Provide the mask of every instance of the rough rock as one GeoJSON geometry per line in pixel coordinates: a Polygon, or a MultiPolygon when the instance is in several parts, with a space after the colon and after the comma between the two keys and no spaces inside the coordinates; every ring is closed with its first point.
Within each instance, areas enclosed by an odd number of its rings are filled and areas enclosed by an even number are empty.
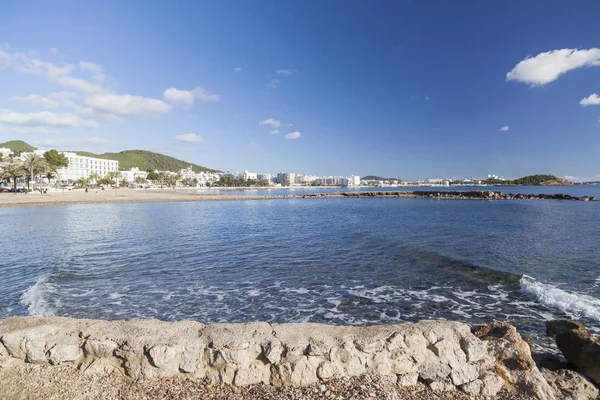
{"type": "Polygon", "coordinates": [[[82,320],[63,318],[17,317],[0,320],[0,365],[38,363],[48,365],[70,365],[89,375],[119,374],[133,379],[182,378],[197,381],[204,380],[210,384],[244,386],[262,383],[280,386],[305,386],[364,374],[389,379],[401,386],[411,386],[420,381],[428,383],[432,389],[447,391],[461,388],[468,393],[484,393],[492,395],[500,391],[503,380],[493,373],[494,363],[484,343],[472,334],[469,326],[457,322],[431,321],[384,326],[353,327],[312,324],[273,324],[261,323],[205,325],[189,321],[171,323],[154,320],[112,321],[82,320]]]}
{"type": "Polygon", "coordinates": [[[554,336],[558,347],[568,361],[580,370],[596,384],[600,386],[600,338],[590,334],[581,323],[575,321],[563,320],[557,321],[549,321],[546,326],[548,336],[554,336]]]}
{"type": "Polygon", "coordinates": [[[503,378],[509,388],[526,393],[533,398],[543,400],[555,400],[554,392],[548,384],[532,359],[531,350],[528,344],[517,331],[515,327],[505,322],[493,320],[494,321],[476,330],[475,335],[486,342],[488,352],[496,359],[494,371],[503,378]]]}
{"type": "Polygon", "coordinates": [[[593,384],[580,374],[574,371],[562,369],[561,370],[553,371],[546,369],[542,369],[543,375],[554,391],[557,399],[572,400],[590,400],[597,399],[599,395],[599,391],[593,384]]]}

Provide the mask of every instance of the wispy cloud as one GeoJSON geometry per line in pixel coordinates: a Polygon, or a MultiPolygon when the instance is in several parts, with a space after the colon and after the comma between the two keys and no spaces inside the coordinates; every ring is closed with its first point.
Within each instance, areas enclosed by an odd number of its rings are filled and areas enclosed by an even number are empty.
{"type": "Polygon", "coordinates": [[[257,147],[258,145],[258,143],[254,141],[250,141],[249,144],[250,146],[257,147]]]}
{"type": "Polygon", "coordinates": [[[579,104],[583,106],[600,105],[600,97],[599,95],[594,93],[587,97],[582,99],[579,104]]]}
{"type": "Polygon", "coordinates": [[[181,134],[174,137],[174,140],[182,142],[195,143],[201,143],[206,141],[200,136],[195,133],[188,133],[186,134],[181,134]]]}
{"type": "Polygon", "coordinates": [[[160,100],[139,96],[135,96],[127,94],[122,95],[114,94],[92,94],[84,97],[85,103],[94,109],[109,114],[122,116],[141,115],[154,115],[168,113],[172,106],[160,100]]]}
{"type": "Polygon", "coordinates": [[[508,125],[506,125],[502,127],[498,130],[504,132],[506,131],[510,131],[508,130],[510,129],[508,125]]]}
{"type": "Polygon", "coordinates": [[[273,127],[274,128],[279,128],[282,126],[281,121],[277,120],[273,118],[268,118],[264,120],[259,122],[259,125],[265,126],[263,125],[269,125],[273,127]]]}
{"type": "Polygon", "coordinates": [[[75,127],[79,127],[96,128],[98,125],[96,121],[91,119],[86,119],[74,114],[68,113],[64,113],[60,114],[46,111],[31,113],[21,113],[10,110],[0,110],[0,123],[12,125],[35,126],[75,127]]]}
{"type": "Polygon", "coordinates": [[[296,131],[297,132],[292,132],[285,135],[284,137],[285,139],[294,140],[301,138],[302,136],[300,132],[296,131]]]}
{"type": "Polygon", "coordinates": [[[600,48],[585,49],[587,50],[567,49],[559,49],[541,53],[534,57],[528,57],[518,63],[511,71],[506,74],[506,81],[514,80],[520,82],[526,83],[533,87],[547,84],[553,82],[561,75],[569,71],[583,67],[596,66],[600,66],[600,48]]]}
{"type": "Polygon", "coordinates": [[[81,107],[73,100],[78,97],[76,93],[70,92],[57,92],[44,96],[34,94],[26,96],[14,96],[9,99],[32,106],[48,109],[69,108],[74,109],[78,109],[81,107]]]}
{"type": "Polygon", "coordinates": [[[280,70],[276,70],[276,74],[282,76],[290,76],[296,72],[298,71],[295,69],[278,69],[280,70]]]}
{"type": "Polygon", "coordinates": [[[279,129],[273,129],[272,131],[271,129],[269,133],[273,135],[276,135],[280,133],[279,129]]]}
{"type": "Polygon", "coordinates": [[[269,89],[274,89],[278,88],[278,86],[281,82],[281,80],[273,78],[264,86],[269,89]]]}
{"type": "Polygon", "coordinates": [[[220,96],[216,94],[211,93],[205,89],[201,87],[197,87],[192,90],[182,90],[172,87],[164,91],[163,98],[167,101],[171,103],[189,108],[193,104],[195,100],[206,102],[217,102],[220,100],[220,96]]]}
{"type": "Polygon", "coordinates": [[[238,73],[242,71],[242,68],[240,67],[236,67],[235,69],[234,67],[234,72],[238,73]]]}
{"type": "Polygon", "coordinates": [[[94,137],[88,138],[73,139],[59,140],[55,140],[51,139],[34,142],[34,144],[40,147],[47,147],[68,148],[72,150],[75,146],[98,147],[103,147],[112,143],[108,140],[102,138],[94,137]]]}

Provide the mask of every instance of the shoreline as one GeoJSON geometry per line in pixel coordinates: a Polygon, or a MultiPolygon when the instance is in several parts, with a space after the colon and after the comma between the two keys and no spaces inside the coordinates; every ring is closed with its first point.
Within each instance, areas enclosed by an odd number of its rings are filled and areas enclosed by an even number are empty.
{"type": "Polygon", "coordinates": [[[433,190],[423,191],[367,191],[270,195],[236,195],[212,193],[201,193],[195,194],[183,193],[176,189],[160,189],[156,190],[142,189],[111,189],[107,190],[92,190],[87,193],[83,191],[52,192],[48,194],[34,193],[25,194],[13,193],[0,193],[0,208],[15,207],[81,204],[126,203],[141,202],[167,202],[265,200],[300,199],[353,198],[418,198],[468,200],[534,200],[541,199],[579,201],[592,202],[597,201],[595,197],[589,196],[578,197],[562,194],[505,194],[499,191],[437,191],[433,190]]]}

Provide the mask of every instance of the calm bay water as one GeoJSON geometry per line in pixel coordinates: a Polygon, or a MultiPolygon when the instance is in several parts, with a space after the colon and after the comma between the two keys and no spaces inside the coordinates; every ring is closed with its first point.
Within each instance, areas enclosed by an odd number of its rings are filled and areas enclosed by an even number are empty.
{"type": "MultiPolygon", "coordinates": [[[[478,201],[415,199],[293,199],[283,200],[70,205],[0,209],[4,230],[0,242],[2,253],[0,264],[0,317],[28,314],[110,319],[155,318],[166,320],[193,319],[204,323],[253,321],[296,322],[305,321],[338,324],[374,324],[435,318],[459,320],[475,324],[498,318],[509,320],[530,333],[542,333],[544,319],[577,317],[598,333],[600,325],[600,203],[545,200],[517,201],[478,201]]],[[[600,187],[591,187],[561,188],[560,192],[600,197],[600,187]]],[[[551,193],[547,188],[536,188],[536,192],[551,193]]]]}

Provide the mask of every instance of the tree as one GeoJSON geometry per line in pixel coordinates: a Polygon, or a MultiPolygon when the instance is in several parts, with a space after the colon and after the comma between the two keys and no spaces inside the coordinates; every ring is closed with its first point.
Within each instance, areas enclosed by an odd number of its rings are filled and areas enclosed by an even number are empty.
{"type": "Polygon", "coordinates": [[[48,180],[48,184],[50,185],[50,181],[56,177],[56,173],[55,172],[51,170],[47,170],[45,176],[48,180]]]}
{"type": "Polygon", "coordinates": [[[88,180],[84,178],[78,178],[74,183],[74,184],[79,186],[80,187],[86,186],[88,184],[88,180]]]}
{"type": "Polygon", "coordinates": [[[1,175],[2,179],[10,181],[12,178],[13,182],[13,187],[16,188],[17,180],[18,179],[26,175],[26,171],[23,167],[22,163],[18,162],[12,162],[7,164],[6,164],[2,170],[1,175]]]}
{"type": "Polygon", "coordinates": [[[88,180],[90,184],[95,184],[99,183],[100,176],[96,173],[93,173],[89,175],[88,180]]]}
{"type": "Polygon", "coordinates": [[[56,169],[63,167],[68,167],[69,163],[68,159],[64,154],[60,153],[55,149],[47,151],[42,155],[48,164],[56,169]]]}
{"type": "Polygon", "coordinates": [[[116,182],[108,177],[104,177],[97,180],[97,183],[101,185],[114,185],[116,182]]]}
{"type": "Polygon", "coordinates": [[[25,160],[23,165],[29,174],[31,179],[28,180],[28,188],[29,190],[29,181],[31,181],[35,182],[34,177],[39,174],[46,172],[50,167],[46,161],[45,158],[38,155],[34,153],[29,153],[25,155],[25,160]]]}
{"type": "Polygon", "coordinates": [[[149,171],[147,177],[148,180],[153,181],[151,182],[157,181],[161,178],[160,177],[158,173],[154,171],[149,171]]]}
{"type": "Polygon", "coordinates": [[[145,180],[142,176],[138,176],[136,177],[135,178],[135,183],[138,184],[142,184],[146,182],[146,178],[145,180]]]}

